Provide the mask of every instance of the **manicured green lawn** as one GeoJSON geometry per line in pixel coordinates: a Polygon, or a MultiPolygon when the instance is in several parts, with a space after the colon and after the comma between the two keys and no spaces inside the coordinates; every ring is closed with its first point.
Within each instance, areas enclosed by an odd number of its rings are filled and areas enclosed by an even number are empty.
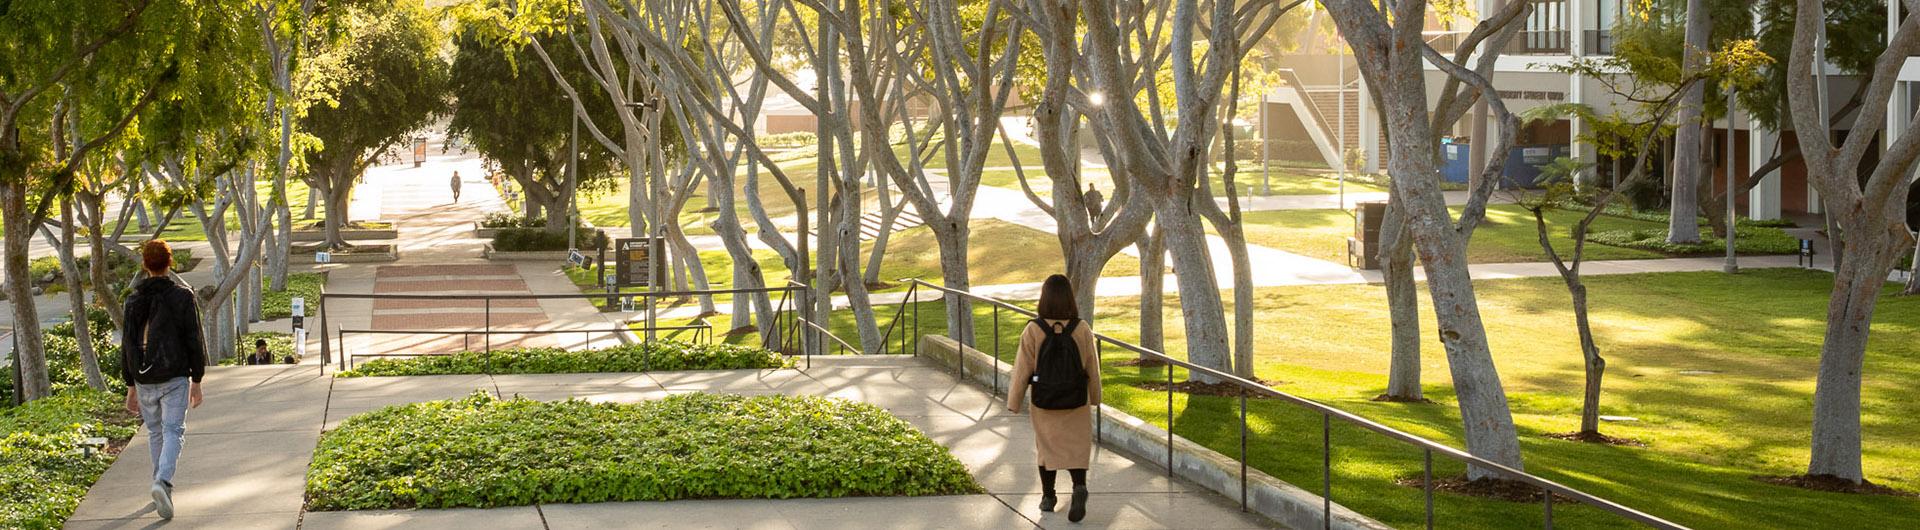
{"type": "MultiPolygon", "coordinates": [[[[1250,162],[1243,161],[1238,165],[1234,182],[1238,193],[1242,196],[1283,195],[1328,195],[1341,193],[1342,183],[1335,173],[1322,169],[1311,169],[1275,164],[1267,171],[1263,172],[1257,160],[1250,162]]],[[[1356,179],[1347,179],[1343,190],[1348,193],[1385,192],[1384,188],[1356,179]]],[[[1224,165],[1215,164],[1215,177],[1210,178],[1211,185],[1216,196],[1225,197],[1225,183],[1218,175],[1224,171],[1224,165]]]]}
{"type": "MultiPolygon", "coordinates": [[[[628,183],[623,175],[615,184],[611,190],[595,193],[584,193],[579,196],[580,217],[597,226],[628,226],[628,183]]],[[[770,155],[794,182],[795,186],[809,190],[809,201],[815,200],[811,194],[815,181],[814,170],[817,160],[812,149],[797,149],[770,155]]],[[[777,218],[792,215],[797,209],[772,173],[763,168],[758,175],[758,191],[770,217],[777,218]]],[[[709,207],[706,188],[703,184],[687,202],[679,219],[689,235],[713,233],[709,225],[717,216],[714,212],[701,212],[709,207]]],[[[735,180],[738,187],[735,199],[743,224],[753,226],[744,193],[746,171],[743,166],[735,180]]]]}
{"type": "Polygon", "coordinates": [[[530,504],[728,498],[824,498],[858,496],[954,495],[980,492],[967,469],[944,448],[901,419],[876,406],[842,399],[805,396],[748,396],[694,393],[631,404],[595,404],[578,400],[543,402],[520,399],[502,400],[478,393],[463,399],[399,405],[351,417],[322,436],[307,477],[306,494],[310,510],[335,510],[518,506],[530,504]]]}
{"type": "MultiPolygon", "coordinates": [[[[1282,210],[1251,212],[1244,215],[1247,221],[1246,233],[1249,243],[1278,249],[1318,259],[1345,263],[1347,239],[1353,236],[1353,218],[1348,211],[1331,210],[1282,210]]],[[[1468,252],[1470,263],[1540,262],[1548,259],[1539,247],[1537,231],[1530,213],[1517,205],[1495,205],[1489,207],[1486,219],[1474,232],[1468,252]]],[[[1584,213],[1553,210],[1548,215],[1551,242],[1569,260],[1573,242],[1568,233],[1584,213]]],[[[1652,259],[1666,257],[1655,252],[1589,243],[1585,251],[1586,260],[1652,259]]],[[[1649,221],[1602,216],[1592,226],[1591,231],[1660,229],[1665,227],[1649,221]]],[[[1456,216],[1461,210],[1456,207],[1452,210],[1456,216]]]]}
{"type": "MultiPolygon", "coordinates": [[[[1778,268],[1740,273],[1671,273],[1590,277],[1593,317],[1601,349],[1609,361],[1602,414],[1638,417],[1637,423],[1603,423],[1603,433],[1645,441],[1647,447],[1612,447],[1561,441],[1543,435],[1577,430],[1582,372],[1567,294],[1556,277],[1476,282],[1496,361],[1522,436],[1528,471],[1694,528],[1903,527],[1920,514],[1920,499],[1824,493],[1762,483],[1750,477],[1804,473],[1813,390],[1830,274],[1778,268]]],[[[1256,304],[1257,374],[1284,391],[1317,400],[1415,434],[1464,448],[1444,354],[1435,339],[1424,345],[1424,372],[1429,406],[1371,402],[1385,390],[1389,343],[1384,294],[1379,286],[1349,285],[1260,288],[1256,304]]],[[[1920,406],[1920,299],[1886,296],[1880,302],[1864,374],[1865,463],[1869,480],[1909,492],[1920,492],[1920,406]]],[[[1419,489],[1393,484],[1393,479],[1420,474],[1420,452],[1347,426],[1334,428],[1334,500],[1396,526],[1419,526],[1424,520],[1419,489]]],[[[1302,487],[1319,489],[1320,417],[1276,402],[1253,402],[1251,464],[1302,487]]],[[[1231,455],[1239,451],[1237,400],[1175,395],[1175,432],[1231,455]]],[[[1459,527],[1538,528],[1541,506],[1439,494],[1438,520],[1459,527]]],[[[1166,394],[1136,388],[1133,383],[1165,379],[1163,370],[1116,366],[1131,355],[1105,352],[1107,401],[1137,416],[1165,425],[1166,394]]],[[[1137,337],[1137,302],[1130,297],[1101,300],[1099,331],[1126,340],[1137,337]]],[[[1615,527],[1620,523],[1591,508],[1556,504],[1555,523],[1563,527],[1615,527]]],[[[1165,326],[1170,354],[1184,356],[1178,301],[1169,296],[1165,326]]],[[[943,333],[945,323],[937,301],[919,310],[920,333],[943,333]]],[[[1022,317],[1003,313],[1000,353],[1010,359],[1022,317]]],[[[993,352],[990,311],[977,305],[979,348],[993,352]]],[[[1437,475],[1459,475],[1464,468],[1436,457],[1437,475]]],[[[845,318],[833,322],[840,337],[854,337],[845,318]]],[[[1428,314],[1422,331],[1435,329],[1428,314]]]]}
{"type": "MultiPolygon", "coordinates": [[[[1060,272],[1064,266],[1056,238],[1041,231],[993,219],[973,220],[969,252],[970,277],[974,285],[986,285],[1039,282],[1048,275],[1060,272]]],[[[893,234],[889,239],[879,279],[888,285],[875,292],[902,292],[908,287],[897,279],[918,278],[936,284],[942,283],[937,244],[931,229],[921,226],[893,234]]],[[[703,251],[701,257],[710,286],[713,290],[733,288],[731,257],[724,251],[703,251]]],[[[768,286],[784,286],[791,274],[775,251],[761,249],[754,251],[768,286]]],[[[1135,276],[1139,275],[1137,258],[1120,254],[1109,263],[1103,274],[1110,276],[1135,276]]],[[[594,289],[594,271],[569,269],[568,276],[585,291],[594,289]]],[[[872,250],[872,242],[863,245],[862,265],[872,250]]],[[[730,298],[723,296],[716,296],[716,304],[730,298]]],[[[628,292],[641,292],[645,289],[629,288],[628,292]]]]}

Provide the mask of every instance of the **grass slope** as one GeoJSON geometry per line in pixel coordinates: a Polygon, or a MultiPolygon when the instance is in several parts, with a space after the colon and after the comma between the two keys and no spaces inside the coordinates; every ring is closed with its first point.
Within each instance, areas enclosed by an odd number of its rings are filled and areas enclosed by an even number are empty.
{"type": "MultiPolygon", "coordinates": [[[[1246,213],[1248,242],[1328,261],[1345,263],[1346,239],[1353,236],[1353,217],[1344,210],[1283,210],[1246,213]]],[[[1539,248],[1537,231],[1531,213],[1516,205],[1493,205],[1488,208],[1486,219],[1476,228],[1468,249],[1469,261],[1474,263],[1546,262],[1546,254],[1539,248]]],[[[1586,213],[1552,209],[1547,216],[1550,240],[1564,259],[1570,259],[1573,243],[1569,232],[1586,213]]],[[[1590,226],[1590,238],[1609,232],[1625,234],[1645,234],[1664,231],[1664,223],[1603,215],[1590,226]]],[[[1590,243],[1585,248],[1585,260],[1663,259],[1669,255],[1653,250],[1590,243]]],[[[1777,253],[1781,247],[1779,230],[1770,228],[1743,228],[1744,239],[1736,238],[1742,253],[1777,253]]],[[[1461,208],[1455,207],[1451,210],[1457,217],[1461,208]]]]}
{"type": "MultiPolygon", "coordinates": [[[[1609,363],[1602,413],[1635,417],[1639,422],[1602,424],[1603,433],[1645,441],[1648,447],[1612,447],[1561,441],[1543,435],[1577,430],[1582,370],[1567,294],[1556,277],[1476,282],[1495,358],[1510,400],[1530,472],[1695,528],[1902,527],[1920,513],[1918,499],[1824,493],[1758,482],[1752,476],[1804,473],[1814,385],[1830,274],[1778,268],[1739,274],[1673,273],[1589,277],[1597,339],[1609,363]]],[[[1257,374],[1287,392],[1315,399],[1415,434],[1465,447],[1444,354],[1435,339],[1423,345],[1426,391],[1435,406],[1371,402],[1385,390],[1389,340],[1384,294],[1377,285],[1260,288],[1256,300],[1257,374]]],[[[1911,492],[1920,492],[1920,410],[1920,304],[1920,299],[1887,297],[1880,302],[1864,371],[1865,464],[1870,481],[1911,492]]],[[[1420,491],[1392,481],[1420,474],[1421,453],[1359,429],[1335,426],[1334,500],[1395,526],[1418,526],[1424,522],[1420,491]]],[[[1251,464],[1301,487],[1319,489],[1320,417],[1278,403],[1253,402],[1251,464]]],[[[1175,432],[1232,456],[1239,450],[1237,400],[1175,395],[1175,432]]],[[[1106,352],[1107,402],[1164,427],[1168,418],[1165,394],[1139,389],[1134,383],[1165,380],[1165,371],[1115,365],[1131,356],[1106,352]]],[[[1437,518],[1467,527],[1514,528],[1539,527],[1541,506],[1438,494],[1437,518]]],[[[1102,299],[1100,331],[1128,340],[1137,336],[1138,316],[1134,298],[1102,299]]],[[[1564,527],[1616,527],[1621,523],[1589,507],[1556,505],[1555,524],[1564,527]]],[[[1169,299],[1165,328],[1171,355],[1185,355],[1177,300],[1169,299]]],[[[1022,319],[1003,313],[999,352],[1010,360],[1022,319]]],[[[944,333],[943,316],[936,301],[919,308],[920,333],[944,333]]],[[[990,312],[976,305],[980,349],[994,351],[990,312]]],[[[1437,476],[1459,475],[1465,469],[1436,457],[1437,476]]],[[[839,322],[835,332],[851,338],[851,328],[839,322]]],[[[1428,314],[1422,330],[1436,329],[1428,314]]]]}

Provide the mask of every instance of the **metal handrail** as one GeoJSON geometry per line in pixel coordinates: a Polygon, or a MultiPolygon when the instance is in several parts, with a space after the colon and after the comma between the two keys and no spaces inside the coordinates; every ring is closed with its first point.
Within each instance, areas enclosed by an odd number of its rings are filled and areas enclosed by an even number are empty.
{"type": "MultiPolygon", "coordinates": [[[[1330,435],[1330,422],[1334,418],[1420,448],[1427,452],[1427,474],[1429,528],[1431,524],[1432,505],[1431,454],[1438,453],[1466,464],[1495,471],[1502,475],[1540,488],[1545,491],[1548,523],[1551,528],[1552,498],[1555,493],[1655,528],[1682,529],[1686,527],[1552,481],[1481,458],[1447,445],[1399,430],[1322,403],[1283,392],[1268,386],[1211,368],[1194,364],[1096,332],[1094,336],[1099,341],[1176,366],[1213,377],[1241,388],[1303,407],[1322,414],[1328,426],[1323,432],[1323,440],[1330,435]]],[[[912,279],[913,283],[946,293],[975,300],[1031,317],[1038,317],[1036,313],[1003,301],[912,279]]],[[[1326,494],[1322,499],[1330,505],[1331,499],[1326,494]]],[[[1169,437],[1173,436],[1170,424],[1169,437]]],[[[1325,473],[1330,474],[1330,464],[1325,473]]],[[[1330,493],[1330,477],[1327,481],[1330,493]]]]}
{"type": "MultiPolygon", "coordinates": [[[[789,281],[789,286],[775,287],[674,291],[647,291],[643,292],[530,294],[512,293],[351,293],[327,292],[322,286],[317,305],[319,315],[323,363],[332,364],[337,360],[341,369],[347,369],[351,359],[358,357],[380,357],[386,354],[351,354],[344,351],[346,334],[436,334],[450,336],[481,335],[487,339],[483,350],[492,351],[492,335],[531,335],[577,333],[619,333],[635,330],[632,325],[608,330],[591,329],[553,330],[494,330],[492,324],[493,300],[595,299],[613,297],[636,297],[646,300],[655,298],[753,294],[769,295],[781,294],[781,307],[785,308],[787,299],[797,294],[806,296],[806,286],[789,281]],[[332,329],[327,322],[327,301],[338,299],[373,300],[481,300],[485,302],[482,330],[364,330],[332,329]],[[337,336],[343,350],[336,358],[332,354],[333,339],[337,336]]],[[[647,326],[639,329],[645,331],[674,330],[696,330],[695,341],[699,340],[699,332],[703,329],[711,341],[711,325],[702,317],[696,317],[692,326],[647,326]]],[[[649,302],[646,309],[650,314],[658,310],[649,302]]],[[[775,319],[787,317],[776,314],[775,319]]]]}

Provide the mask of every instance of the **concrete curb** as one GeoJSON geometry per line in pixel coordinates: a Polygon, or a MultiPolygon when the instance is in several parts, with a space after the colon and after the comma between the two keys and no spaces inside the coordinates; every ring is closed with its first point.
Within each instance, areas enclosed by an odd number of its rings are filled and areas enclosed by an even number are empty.
{"type": "MultiPolygon", "coordinates": [[[[398,225],[391,229],[365,229],[341,230],[342,239],[355,240],[385,240],[398,239],[398,225]]],[[[308,242],[321,241],[325,239],[325,232],[318,230],[296,230],[291,233],[290,240],[294,242],[308,242]]]]}
{"type": "Polygon", "coordinates": [[[495,251],[492,243],[485,243],[483,254],[486,259],[493,261],[544,261],[558,263],[565,262],[569,256],[568,251],[523,251],[517,252],[495,251]]]}
{"type": "MultiPolygon", "coordinates": [[[[1248,509],[1290,528],[1320,528],[1324,526],[1322,497],[1249,467],[1247,471],[1246,497],[1248,509]]],[[[1233,500],[1240,496],[1239,461],[1175,435],[1173,457],[1175,474],[1233,500]]],[[[1100,425],[1099,438],[1102,443],[1154,464],[1165,466],[1167,431],[1115,408],[1098,407],[1100,425]]],[[[963,350],[965,378],[993,388],[1005,389],[1012,374],[1012,366],[973,348],[963,348],[947,336],[922,336],[917,348],[919,355],[948,367],[961,366],[959,352],[963,350]]],[[[1385,530],[1391,527],[1335,503],[1331,528],[1347,530],[1385,530]]]]}

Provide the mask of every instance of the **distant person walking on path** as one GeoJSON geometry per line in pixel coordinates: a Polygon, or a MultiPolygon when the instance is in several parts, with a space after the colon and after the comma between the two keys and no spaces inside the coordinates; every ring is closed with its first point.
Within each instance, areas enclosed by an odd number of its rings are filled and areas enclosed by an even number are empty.
{"type": "Polygon", "coordinates": [[[172,479],[183,442],[186,410],[201,405],[203,398],[201,386],[206,361],[197,300],[191,290],[168,276],[173,252],[165,241],[151,240],[142,245],[142,267],[148,278],[139,281],[125,304],[125,323],[121,354],[122,378],[129,387],[126,403],[127,409],[140,415],[149,438],[149,448],[154,464],[153,483],[150,490],[155,510],[163,520],[173,517],[172,479]]]}
{"type": "Polygon", "coordinates": [[[450,183],[454,203],[458,204],[462,183],[457,171],[454,171],[452,175],[450,183]]]}
{"type": "Polygon", "coordinates": [[[1086,474],[1092,450],[1091,406],[1101,404],[1101,380],[1094,335],[1089,326],[1080,321],[1072,286],[1066,277],[1057,274],[1045,279],[1038,305],[1039,317],[1028,324],[1021,335],[1008,400],[1008,410],[1018,414],[1031,393],[1031,420],[1035,434],[1043,496],[1039,508],[1052,513],[1057,503],[1055,492],[1056,471],[1067,469],[1073,482],[1069,521],[1080,522],[1084,516],[1087,497],[1086,474]]]}

